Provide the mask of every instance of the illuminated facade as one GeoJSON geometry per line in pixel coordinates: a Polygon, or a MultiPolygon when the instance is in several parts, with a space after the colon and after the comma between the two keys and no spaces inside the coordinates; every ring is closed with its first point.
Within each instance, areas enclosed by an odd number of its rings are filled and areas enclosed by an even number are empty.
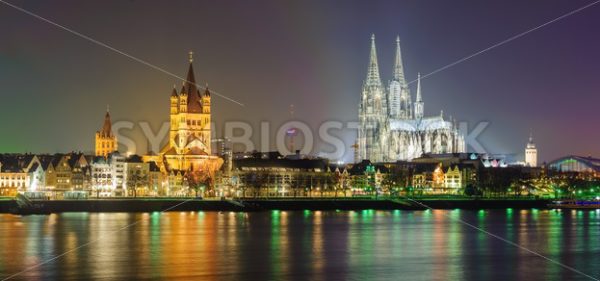
{"type": "Polygon", "coordinates": [[[101,130],[96,132],[95,137],[95,155],[98,156],[107,157],[111,153],[118,150],[116,137],[112,132],[110,115],[108,109],[107,110],[104,120],[103,126],[101,130]]]}
{"type": "Polygon", "coordinates": [[[126,178],[125,169],[125,157],[117,152],[113,152],[106,157],[97,156],[92,159],[91,168],[91,183],[94,194],[97,197],[103,197],[119,195],[123,195],[123,189],[126,178]]]}
{"type": "Polygon", "coordinates": [[[453,167],[449,167],[447,171],[444,176],[444,186],[447,188],[461,188],[463,187],[462,182],[462,174],[457,165],[453,167]]]}
{"type": "Polygon", "coordinates": [[[25,167],[32,157],[28,155],[0,155],[0,196],[15,196],[18,191],[26,190],[29,185],[29,176],[26,168],[25,167]]]}
{"type": "Polygon", "coordinates": [[[361,99],[359,106],[359,123],[357,147],[358,160],[368,159],[374,162],[388,162],[400,160],[409,160],[419,157],[425,153],[456,153],[465,151],[464,137],[459,132],[453,122],[444,119],[443,112],[438,116],[424,117],[424,103],[422,98],[420,76],[417,83],[416,101],[413,103],[408,85],[405,79],[400,47],[399,37],[396,41],[396,52],[392,79],[386,89],[380,79],[374,34],[371,40],[370,60],[366,79],[363,84],[361,99]]]}
{"type": "Polygon", "coordinates": [[[456,164],[452,164],[446,169],[441,162],[436,164],[428,163],[419,163],[420,167],[415,172],[412,178],[413,187],[420,191],[431,194],[456,194],[462,191],[465,187],[468,180],[467,178],[474,172],[473,168],[469,168],[468,165],[456,164]]]}
{"type": "Polygon", "coordinates": [[[184,171],[195,170],[217,170],[222,163],[222,159],[216,156],[211,155],[211,93],[207,87],[201,92],[196,83],[193,67],[193,61],[192,52],[190,52],[188,73],[186,79],[179,93],[174,87],[170,97],[170,122],[169,141],[165,147],[160,151],[160,159],[156,162],[161,162],[166,170],[180,170],[184,171]]]}
{"type": "Polygon", "coordinates": [[[532,135],[530,135],[529,140],[526,146],[525,151],[525,161],[526,165],[532,167],[536,167],[537,165],[537,149],[534,142],[533,143],[533,139],[532,135]]]}

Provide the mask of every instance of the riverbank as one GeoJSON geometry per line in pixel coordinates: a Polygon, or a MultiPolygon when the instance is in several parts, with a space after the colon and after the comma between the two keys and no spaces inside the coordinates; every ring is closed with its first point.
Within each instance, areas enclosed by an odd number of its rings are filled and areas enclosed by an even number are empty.
{"type": "Polygon", "coordinates": [[[503,209],[507,208],[524,209],[536,208],[541,209],[547,208],[548,200],[534,199],[419,199],[415,200],[399,199],[342,199],[336,198],[274,199],[217,200],[166,198],[158,198],[154,199],[98,199],[76,200],[31,200],[31,206],[19,207],[16,200],[0,200],[0,213],[41,213],[82,212],[149,212],[172,211],[234,211],[239,212],[273,210],[362,210],[366,209],[385,210],[422,210],[427,206],[436,209],[503,209]]]}

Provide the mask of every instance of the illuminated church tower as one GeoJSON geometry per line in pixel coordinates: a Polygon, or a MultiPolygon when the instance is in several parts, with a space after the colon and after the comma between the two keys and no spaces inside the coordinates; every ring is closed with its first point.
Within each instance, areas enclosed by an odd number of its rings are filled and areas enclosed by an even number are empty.
{"type": "Polygon", "coordinates": [[[402,59],[399,35],[396,39],[396,47],[392,79],[389,84],[388,96],[389,110],[389,117],[396,119],[408,119],[412,117],[412,104],[411,97],[404,74],[404,69],[402,59]]]}
{"type": "Polygon", "coordinates": [[[95,137],[95,155],[100,156],[107,157],[111,153],[118,149],[116,136],[112,133],[111,122],[109,111],[107,107],[107,113],[106,111],[104,122],[101,130],[96,132],[95,137]]]}
{"type": "Polygon", "coordinates": [[[358,150],[359,155],[359,159],[369,159],[374,162],[379,162],[383,161],[383,146],[386,141],[386,135],[382,134],[386,129],[385,129],[388,108],[387,103],[388,98],[380,77],[375,42],[375,36],[371,35],[371,45],[369,65],[366,78],[363,84],[361,99],[359,106],[358,150]]]}
{"type": "Polygon", "coordinates": [[[525,161],[526,165],[532,167],[536,167],[537,165],[537,149],[534,142],[533,143],[533,139],[532,135],[530,135],[529,140],[526,146],[525,151],[525,161]]]}
{"type": "Polygon", "coordinates": [[[172,91],[170,97],[170,121],[169,142],[160,152],[167,170],[192,170],[203,169],[211,160],[220,159],[211,155],[211,93],[207,87],[203,90],[199,89],[196,83],[193,65],[193,53],[189,52],[189,65],[186,78],[181,89],[178,93],[175,87],[172,91]]]}

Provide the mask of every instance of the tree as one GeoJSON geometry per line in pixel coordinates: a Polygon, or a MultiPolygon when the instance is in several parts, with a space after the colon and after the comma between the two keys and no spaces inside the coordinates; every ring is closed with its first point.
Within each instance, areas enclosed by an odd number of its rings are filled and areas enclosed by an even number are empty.
{"type": "Polygon", "coordinates": [[[214,195],[214,182],[215,176],[217,172],[220,168],[223,163],[223,160],[219,158],[217,161],[205,161],[193,166],[186,174],[188,182],[189,188],[195,191],[197,197],[200,188],[205,188],[204,192],[207,196],[214,195]]]}
{"type": "Polygon", "coordinates": [[[195,197],[199,197],[199,191],[203,189],[206,190],[210,190],[213,184],[213,179],[210,174],[203,171],[198,170],[194,170],[187,173],[187,177],[188,183],[189,188],[195,192],[195,197]]]}
{"type": "Polygon", "coordinates": [[[470,184],[467,184],[464,190],[464,194],[467,196],[477,196],[481,195],[481,192],[482,191],[478,190],[477,186],[472,183],[468,183],[470,184]]]}
{"type": "Polygon", "coordinates": [[[341,173],[339,172],[334,172],[334,173],[330,175],[330,182],[334,189],[334,197],[338,198],[338,191],[342,189],[341,185],[342,177],[341,173]]]}

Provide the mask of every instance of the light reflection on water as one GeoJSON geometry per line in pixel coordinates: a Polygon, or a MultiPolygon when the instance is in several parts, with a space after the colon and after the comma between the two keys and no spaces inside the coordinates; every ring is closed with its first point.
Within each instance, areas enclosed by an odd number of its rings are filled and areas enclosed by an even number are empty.
{"type": "Polygon", "coordinates": [[[489,236],[457,221],[462,220],[594,276],[600,276],[600,211],[508,210],[463,210],[407,211],[278,211],[251,213],[216,212],[124,213],[69,213],[44,216],[28,216],[0,215],[0,277],[5,277],[92,241],[97,241],[34,269],[14,278],[39,280],[58,279],[151,279],[260,280],[481,280],[589,280],[584,277],[489,236]],[[118,230],[132,223],[128,229],[118,230]]]}

